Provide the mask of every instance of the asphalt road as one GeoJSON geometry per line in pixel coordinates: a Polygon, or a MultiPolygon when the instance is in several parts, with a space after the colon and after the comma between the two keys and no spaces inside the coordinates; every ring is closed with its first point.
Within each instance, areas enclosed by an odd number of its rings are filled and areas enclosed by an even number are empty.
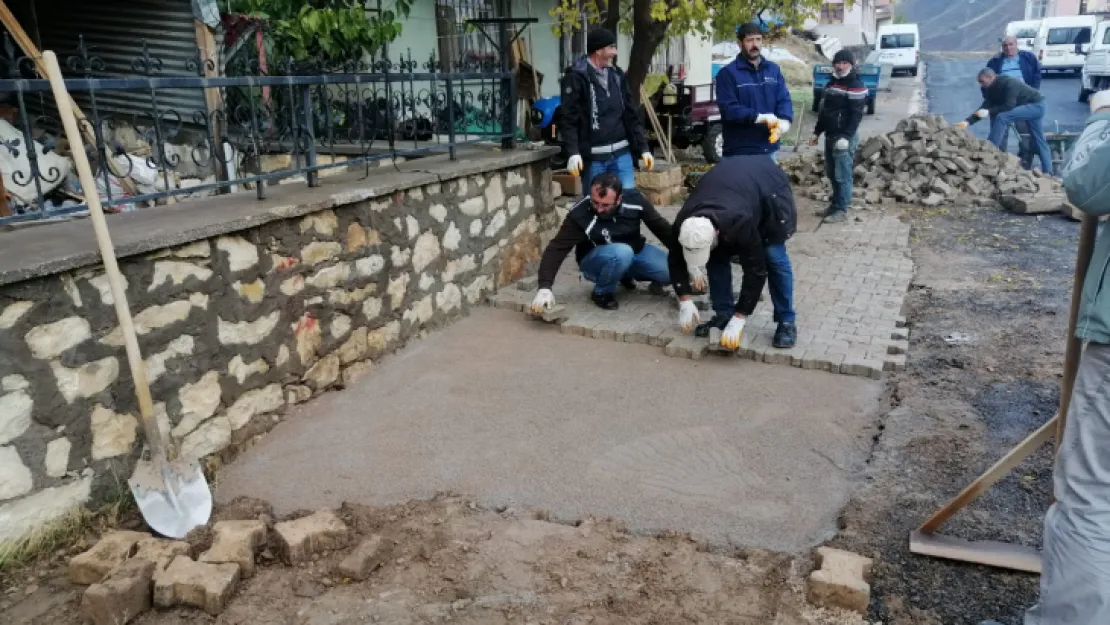
{"type": "MultiPolygon", "coordinates": [[[[973,57],[969,55],[946,55],[942,53],[925,53],[924,58],[926,69],[925,81],[929,112],[942,115],[952,123],[965,118],[978,107],[982,100],[976,78],[979,70],[986,65],[987,56],[973,57]]],[[[1046,132],[1063,131],[1081,131],[1088,112],[1088,106],[1078,102],[1079,77],[1073,75],[1052,73],[1044,76],[1041,87],[1047,102],[1045,125],[1046,132]]],[[[989,126],[985,121],[971,127],[972,131],[981,138],[987,138],[989,126]]],[[[1016,141],[1011,141],[1010,150],[1016,152],[1016,141]]]]}

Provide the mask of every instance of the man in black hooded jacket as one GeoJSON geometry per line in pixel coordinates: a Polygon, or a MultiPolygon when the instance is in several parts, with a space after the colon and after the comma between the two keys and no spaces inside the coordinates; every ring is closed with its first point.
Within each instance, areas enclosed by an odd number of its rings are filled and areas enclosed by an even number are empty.
{"type": "Polygon", "coordinates": [[[854,156],[858,141],[858,128],[863,117],[868,97],[868,90],[854,69],[854,58],[848,50],[840,50],[833,57],[833,74],[824,91],[821,108],[810,145],[816,145],[819,137],[825,133],[825,170],[832,187],[832,202],[825,214],[825,222],[841,222],[846,220],[847,212],[852,197],[854,156]]]}
{"type": "Polygon", "coordinates": [[[793,274],[784,244],[796,231],[797,215],[789,179],[780,167],[764,155],[745,155],[724,159],[703,176],[678,214],[669,241],[669,276],[680,301],[680,327],[687,333],[701,320],[691,294],[708,286],[714,317],[696,328],[696,336],[707,336],[713,327],[723,330],[721,345],[731,350],[739,347],[741,330],[758,302],[765,284],[769,281],[775,320],[778,324],[773,343],[778,349],[795,346],[797,335],[793,302],[793,274]],[[744,270],[741,291],[735,304],[731,266],[735,257],[744,270]]]}
{"type": "Polygon", "coordinates": [[[644,169],[651,170],[655,162],[649,151],[644,128],[624,74],[613,62],[617,55],[616,36],[608,30],[597,28],[587,34],[587,53],[566,70],[562,83],[561,111],[562,138],[568,159],[567,169],[574,175],[583,177],[583,189],[588,196],[592,179],[602,172],[615,173],[620,177],[623,189],[635,189],[633,154],[639,156],[644,169]]]}

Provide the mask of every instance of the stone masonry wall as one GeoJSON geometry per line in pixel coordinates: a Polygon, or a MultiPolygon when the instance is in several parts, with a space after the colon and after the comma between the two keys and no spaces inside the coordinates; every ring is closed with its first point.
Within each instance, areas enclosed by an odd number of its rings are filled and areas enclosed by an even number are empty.
{"type": "MultiPolygon", "coordinates": [[[[558,223],[550,192],[550,174],[540,162],[459,178],[122,260],[121,266],[159,418],[186,455],[225,459],[275,424],[286,406],[348,383],[371,370],[373,361],[437,326],[460,316],[497,288],[519,279],[540,256],[540,236],[558,223]]],[[[19,538],[38,525],[102,494],[104,488],[122,488],[144,446],[135,397],[108,284],[99,265],[0,287],[0,542],[19,538]]]]}

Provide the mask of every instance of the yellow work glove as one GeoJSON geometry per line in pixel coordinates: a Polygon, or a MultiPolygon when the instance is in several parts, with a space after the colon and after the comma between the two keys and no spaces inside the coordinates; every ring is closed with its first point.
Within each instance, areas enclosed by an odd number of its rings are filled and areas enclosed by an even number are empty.
{"type": "Polygon", "coordinates": [[[734,316],[726,326],[722,333],[720,344],[724,349],[735,350],[739,348],[743,329],[747,320],[734,316]]]}
{"type": "Polygon", "coordinates": [[[643,170],[647,171],[651,171],[654,166],[654,160],[653,156],[650,152],[646,152],[641,155],[641,166],[643,170]]]}
{"type": "Polygon", "coordinates": [[[954,124],[954,128],[958,128],[962,129],[967,128],[969,124],[968,123],[967,121],[961,121],[954,124]]]}

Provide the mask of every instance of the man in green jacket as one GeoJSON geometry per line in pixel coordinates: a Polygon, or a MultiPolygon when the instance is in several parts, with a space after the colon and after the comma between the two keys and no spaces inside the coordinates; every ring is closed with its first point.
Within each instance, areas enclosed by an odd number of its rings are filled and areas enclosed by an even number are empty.
{"type": "MultiPolygon", "coordinates": [[[[1110,226],[1102,224],[1082,291],[1080,314],[1076,330],[1077,337],[1086,343],[1081,358],[1064,433],[1054,471],[1054,501],[1045,518],[1040,602],[1026,612],[1024,625],[1105,625],[1110,623],[1110,385],[1110,247],[1110,226]]],[[[1110,91],[1102,91],[1090,96],[1092,114],[1075,146],[1073,155],[1064,169],[1064,184],[1070,201],[1089,216],[1110,216],[1110,91]]],[[[988,620],[980,625],[999,624],[988,620]]]]}

